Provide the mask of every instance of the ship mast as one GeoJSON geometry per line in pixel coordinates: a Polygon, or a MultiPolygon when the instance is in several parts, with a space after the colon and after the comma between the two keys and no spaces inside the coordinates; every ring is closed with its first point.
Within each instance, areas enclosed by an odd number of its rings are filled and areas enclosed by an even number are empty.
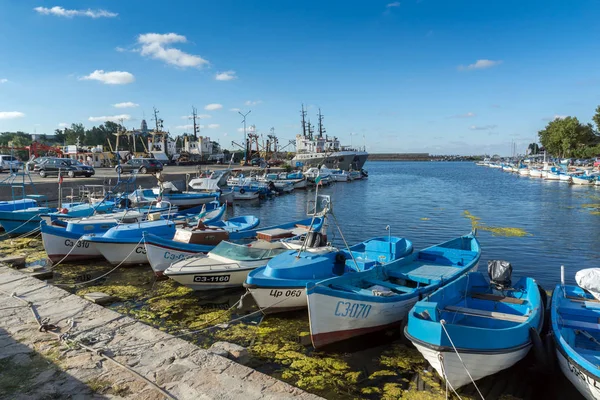
{"type": "Polygon", "coordinates": [[[321,113],[321,111],[319,107],[318,118],[318,127],[319,137],[322,138],[324,133],[325,133],[325,129],[323,125],[323,116],[321,113]]]}
{"type": "Polygon", "coordinates": [[[302,119],[302,126],[303,136],[305,139],[307,135],[306,124],[306,115],[307,113],[304,108],[303,103],[302,105],[302,109],[301,113],[302,119]]]}
{"type": "Polygon", "coordinates": [[[197,114],[197,109],[194,107],[192,107],[193,111],[192,113],[193,125],[193,135],[195,140],[197,141],[198,137],[199,136],[197,136],[200,130],[200,127],[196,124],[197,114]]]}

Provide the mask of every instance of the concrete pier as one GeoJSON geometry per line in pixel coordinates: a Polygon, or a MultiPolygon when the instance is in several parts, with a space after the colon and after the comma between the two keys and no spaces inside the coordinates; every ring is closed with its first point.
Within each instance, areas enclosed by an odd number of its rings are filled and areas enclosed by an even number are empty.
{"type": "Polygon", "coordinates": [[[262,399],[280,399],[315,400],[320,398],[283,382],[139,322],[4,266],[0,266],[0,376],[0,399],[70,398],[75,399],[162,399],[167,398],[184,399],[262,399]],[[30,302],[33,310],[45,323],[55,325],[54,333],[66,334],[67,341],[58,341],[56,335],[41,331],[29,307],[22,300],[30,302]],[[102,350],[106,356],[75,346],[75,341],[95,350],[102,350]],[[132,370],[115,365],[109,357],[132,370]],[[156,386],[167,392],[168,396],[161,392],[156,386]],[[144,381],[137,373],[151,382],[144,381]]]}

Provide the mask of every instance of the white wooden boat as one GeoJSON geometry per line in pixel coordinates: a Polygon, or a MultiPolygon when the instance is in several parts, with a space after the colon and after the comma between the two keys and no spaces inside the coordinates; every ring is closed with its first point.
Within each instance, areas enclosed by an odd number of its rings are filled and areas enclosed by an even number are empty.
{"type": "Polygon", "coordinates": [[[539,178],[543,177],[542,176],[542,171],[539,169],[531,168],[533,169],[529,169],[529,173],[530,177],[539,178]]]}
{"type": "Polygon", "coordinates": [[[585,175],[573,175],[572,178],[572,182],[573,184],[582,185],[594,185],[595,183],[595,179],[593,176],[585,175]]]}

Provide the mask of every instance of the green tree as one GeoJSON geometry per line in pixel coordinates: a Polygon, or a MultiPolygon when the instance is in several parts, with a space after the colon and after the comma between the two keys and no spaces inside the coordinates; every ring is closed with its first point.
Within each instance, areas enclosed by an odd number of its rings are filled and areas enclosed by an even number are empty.
{"type": "Polygon", "coordinates": [[[600,106],[598,106],[595,111],[595,113],[591,120],[593,120],[596,127],[596,134],[599,135],[600,135],[600,106]]]}
{"type": "Polygon", "coordinates": [[[594,146],[597,142],[597,138],[594,134],[591,124],[582,125],[576,117],[567,117],[563,119],[556,119],[552,121],[542,130],[538,132],[540,142],[551,154],[561,157],[570,157],[582,155],[588,146],[594,146]]]}
{"type": "Polygon", "coordinates": [[[534,155],[539,154],[540,149],[538,144],[536,143],[530,143],[528,147],[529,154],[534,155]]]}

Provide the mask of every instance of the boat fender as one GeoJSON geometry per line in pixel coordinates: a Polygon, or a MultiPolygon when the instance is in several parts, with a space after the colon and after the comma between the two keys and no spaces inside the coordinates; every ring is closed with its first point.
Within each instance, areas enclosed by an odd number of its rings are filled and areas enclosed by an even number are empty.
{"type": "Polygon", "coordinates": [[[60,211],[61,214],[68,214],[68,209],[66,208],[61,208],[60,211]]]}
{"type": "Polygon", "coordinates": [[[544,343],[546,355],[548,363],[545,366],[551,374],[554,370],[556,364],[555,349],[555,344],[552,332],[548,332],[544,339],[544,343]]]}
{"type": "Polygon", "coordinates": [[[529,327],[530,338],[532,342],[533,351],[538,367],[542,367],[548,365],[544,347],[544,345],[538,331],[534,327],[529,327]]]}
{"type": "Polygon", "coordinates": [[[241,188],[239,191],[240,194],[245,194],[245,192],[246,192],[244,188],[241,188]]]}
{"type": "Polygon", "coordinates": [[[339,252],[338,252],[335,257],[335,262],[338,263],[345,263],[346,259],[345,255],[343,253],[339,252]]]}

